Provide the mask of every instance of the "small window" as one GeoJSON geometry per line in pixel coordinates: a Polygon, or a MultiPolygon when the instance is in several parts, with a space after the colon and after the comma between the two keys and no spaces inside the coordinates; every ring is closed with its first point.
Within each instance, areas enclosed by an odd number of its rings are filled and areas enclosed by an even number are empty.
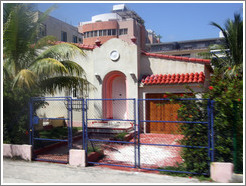
{"type": "Polygon", "coordinates": [[[93,37],[97,37],[97,31],[93,31],[93,37]]]}
{"type": "Polygon", "coordinates": [[[124,29],[120,29],[119,31],[119,35],[127,35],[128,33],[128,29],[126,28],[124,29]]]}
{"type": "Polygon", "coordinates": [[[73,34],[73,43],[77,43],[77,36],[74,36],[73,34]]]}
{"type": "Polygon", "coordinates": [[[67,42],[67,32],[61,31],[61,41],[67,42]]]}
{"type": "Polygon", "coordinates": [[[79,43],[83,42],[82,41],[81,37],[80,39],[79,37],[79,43]]]}
{"type": "Polygon", "coordinates": [[[112,29],[112,35],[116,35],[116,29],[112,29]]]}
{"type": "Polygon", "coordinates": [[[72,88],[72,98],[77,98],[78,94],[77,96],[77,89],[76,88],[72,88]]]}
{"type": "Polygon", "coordinates": [[[99,30],[99,36],[102,36],[103,32],[102,30],[99,30]]]}
{"type": "Polygon", "coordinates": [[[124,29],[124,35],[127,35],[128,33],[128,29],[126,29],[128,28],[124,29]]]}
{"type": "Polygon", "coordinates": [[[103,36],[107,36],[107,30],[103,30],[103,36]]]}
{"type": "Polygon", "coordinates": [[[40,28],[40,33],[38,34],[42,37],[47,35],[46,30],[46,25],[45,24],[41,24],[39,30],[40,28]]]}
{"type": "Polygon", "coordinates": [[[112,30],[110,28],[108,31],[108,36],[111,36],[112,34],[112,30]]]}

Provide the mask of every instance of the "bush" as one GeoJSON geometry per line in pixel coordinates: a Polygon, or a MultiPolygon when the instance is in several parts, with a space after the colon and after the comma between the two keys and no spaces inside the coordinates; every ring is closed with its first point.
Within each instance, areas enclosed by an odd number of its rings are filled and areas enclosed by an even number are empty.
{"type": "Polygon", "coordinates": [[[39,96],[42,94],[41,93],[34,89],[30,90],[20,89],[12,89],[12,85],[10,83],[4,82],[3,89],[3,142],[5,143],[18,144],[28,144],[29,142],[29,137],[28,133],[29,125],[29,102],[31,97],[39,96]]]}
{"type": "MultiPolygon", "coordinates": [[[[202,98],[207,98],[215,101],[214,108],[214,145],[215,149],[214,154],[214,161],[225,162],[233,162],[235,167],[235,172],[242,172],[243,164],[243,106],[242,102],[243,96],[243,80],[237,75],[225,78],[223,77],[215,71],[214,75],[211,79],[209,88],[207,92],[202,94],[202,98]]],[[[209,170],[208,162],[212,160],[208,158],[207,149],[198,149],[196,150],[188,148],[183,148],[182,153],[182,157],[185,161],[181,166],[187,167],[187,170],[194,172],[201,173],[209,170]]],[[[201,124],[182,124],[180,128],[182,133],[185,137],[179,142],[183,145],[198,146],[207,146],[208,144],[207,129],[208,131],[207,125],[201,124]]],[[[208,117],[206,108],[208,103],[204,101],[202,102],[197,101],[191,104],[187,103],[181,104],[178,115],[180,120],[187,121],[204,121],[208,117]]]]}

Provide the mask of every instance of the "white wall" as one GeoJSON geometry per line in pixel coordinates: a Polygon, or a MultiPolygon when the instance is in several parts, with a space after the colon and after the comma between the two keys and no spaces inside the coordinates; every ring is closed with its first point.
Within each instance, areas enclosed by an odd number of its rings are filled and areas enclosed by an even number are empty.
{"type": "MultiPolygon", "coordinates": [[[[137,98],[138,94],[138,86],[137,82],[135,82],[130,74],[131,72],[138,76],[137,65],[138,59],[137,50],[137,46],[134,44],[129,44],[126,42],[119,39],[111,39],[105,43],[99,48],[94,49],[93,53],[94,69],[94,74],[97,73],[101,78],[103,80],[105,76],[109,73],[113,71],[119,71],[125,74],[127,82],[127,93],[126,97],[129,98],[137,98]],[[119,52],[120,56],[118,60],[113,62],[110,58],[110,53],[112,50],[116,50],[119,52]]],[[[102,98],[102,84],[100,84],[98,80],[94,76],[94,85],[95,85],[97,89],[95,92],[95,98],[102,98]]]]}
{"type": "Polygon", "coordinates": [[[141,62],[140,67],[141,75],[150,74],[168,74],[187,73],[204,72],[205,65],[200,63],[189,62],[183,61],[172,60],[156,58],[152,57],[144,56],[142,54],[141,58],[141,62]]]}

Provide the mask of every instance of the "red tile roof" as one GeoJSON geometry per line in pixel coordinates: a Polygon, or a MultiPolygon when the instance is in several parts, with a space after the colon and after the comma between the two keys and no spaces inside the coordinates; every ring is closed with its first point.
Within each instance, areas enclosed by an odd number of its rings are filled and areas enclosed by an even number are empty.
{"type": "Polygon", "coordinates": [[[143,84],[144,85],[155,85],[160,84],[158,85],[167,84],[173,84],[190,83],[204,83],[205,79],[205,76],[203,72],[198,73],[197,71],[196,73],[176,74],[164,74],[151,75],[143,78],[141,81],[143,84]]]}
{"type": "MultiPolygon", "coordinates": [[[[87,45],[79,43],[70,43],[73,44],[82,49],[86,49],[91,50],[95,49],[97,47],[94,45],[87,45]]],[[[69,42],[58,41],[54,42],[55,46],[57,44],[63,43],[67,43],[69,42]]]]}
{"type": "Polygon", "coordinates": [[[201,63],[210,64],[210,60],[206,59],[192,58],[177,56],[166,55],[162,54],[150,53],[143,51],[142,50],[142,54],[147,56],[160,58],[165,59],[176,60],[183,61],[187,61],[201,63]]]}

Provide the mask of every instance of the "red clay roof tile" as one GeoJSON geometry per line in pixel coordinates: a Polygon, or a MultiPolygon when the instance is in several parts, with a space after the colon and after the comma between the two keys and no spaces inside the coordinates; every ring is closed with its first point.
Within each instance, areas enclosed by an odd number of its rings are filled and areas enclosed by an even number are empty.
{"type": "Polygon", "coordinates": [[[168,84],[174,84],[191,83],[204,83],[205,79],[205,76],[203,72],[198,73],[198,72],[194,73],[190,73],[183,74],[183,72],[180,76],[180,74],[160,74],[152,75],[145,77],[141,80],[142,84],[145,85],[168,84]]]}

